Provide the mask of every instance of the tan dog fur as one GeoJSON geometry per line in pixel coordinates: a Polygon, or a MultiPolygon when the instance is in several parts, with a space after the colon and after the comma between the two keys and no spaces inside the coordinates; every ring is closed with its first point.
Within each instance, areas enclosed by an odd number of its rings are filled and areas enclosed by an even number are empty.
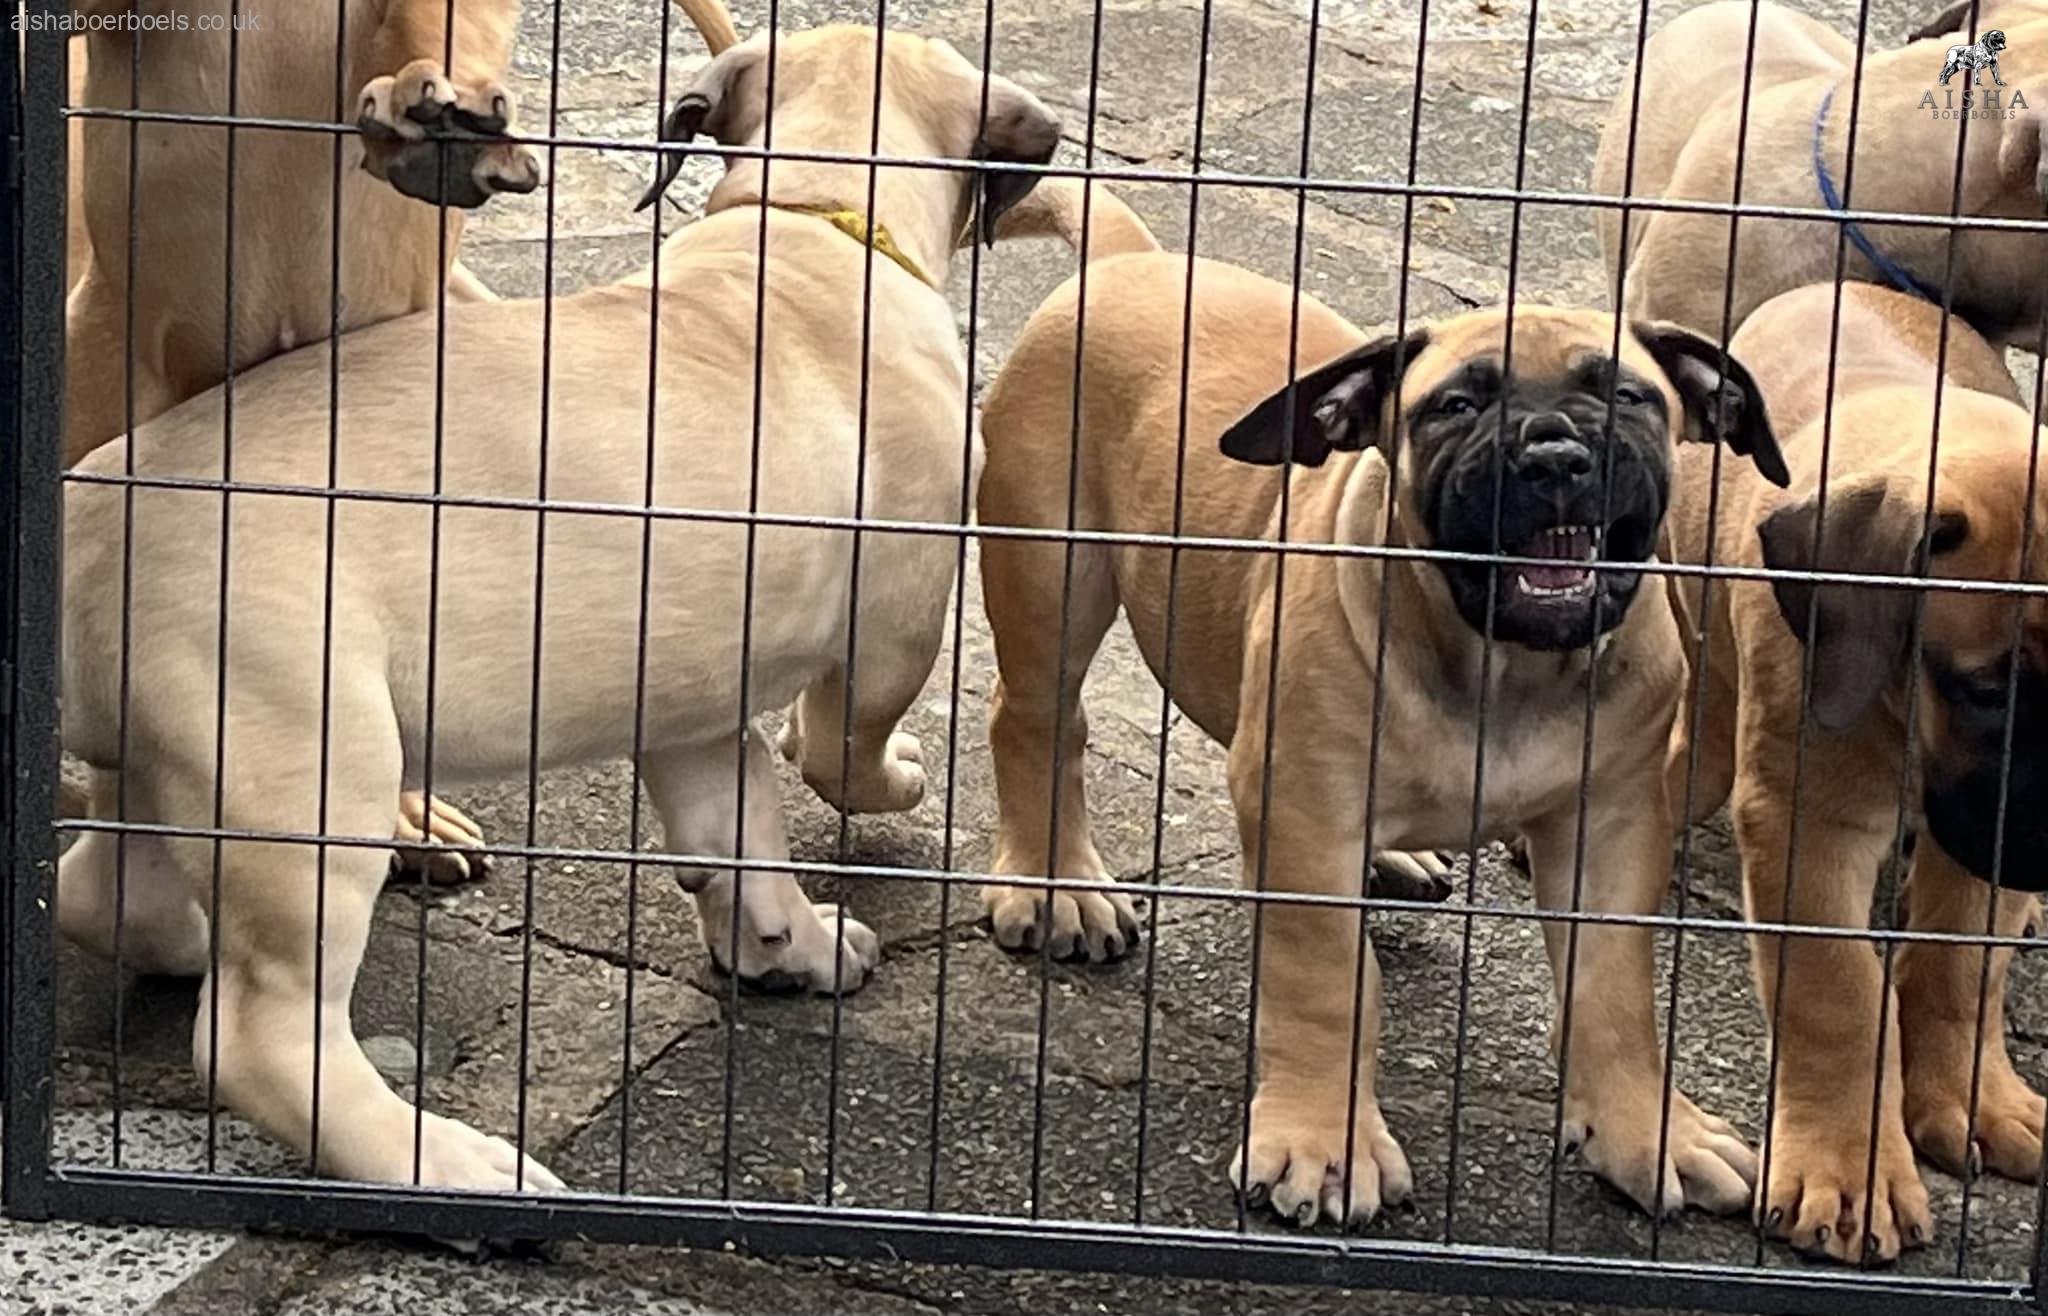
{"type": "MultiPolygon", "coordinates": [[[[1287,557],[1283,586],[1273,554],[1193,549],[1180,554],[1170,695],[1190,719],[1226,746],[1248,885],[1327,896],[1358,895],[1366,868],[1365,821],[1375,694],[1385,693],[1376,793],[1374,842],[1397,848],[1463,846],[1473,821],[1474,707],[1483,641],[1453,610],[1435,565],[1363,558],[1287,557]],[[1275,687],[1266,680],[1276,606],[1284,611],[1275,687]],[[1380,617],[1389,617],[1385,668],[1373,672],[1380,617]]],[[[1298,310],[1300,370],[1360,346],[1364,335],[1314,298],[1223,263],[1160,252],[1135,216],[1097,186],[1087,275],[1076,525],[1087,530],[1174,533],[1184,297],[1194,279],[1181,534],[1274,539],[1281,476],[1225,459],[1216,436],[1287,379],[1291,308],[1298,310]]],[[[1355,912],[1272,903],[1262,913],[1256,1039],[1261,1073],[1246,1147],[1230,1161],[1238,1186],[1296,1220],[1363,1220],[1410,1192],[1411,1172],[1374,1099],[1381,994],[1377,966],[1355,912]]],[[[1097,645],[1121,606],[1155,675],[1164,671],[1170,556],[1166,550],[1082,544],[1074,550],[1072,599],[1062,600],[1063,546],[992,538],[980,551],[984,593],[1001,671],[990,722],[1000,812],[995,871],[1101,880],[1108,872],[1091,839],[1081,771],[1087,724],[1079,690],[1097,645]],[[1059,834],[1048,861],[1055,744],[1060,745],[1059,834]]],[[[1557,983],[1575,982],[1564,1127],[1595,1170],[1649,1210],[1693,1204],[1726,1213],[1748,1203],[1755,1158],[1730,1125],[1673,1096],[1668,1157],[1656,1160],[1664,1075],[1652,1006],[1651,937],[1643,928],[1544,926],[1557,983]]],[[[1647,587],[1604,642],[1590,786],[1584,908],[1653,913],[1668,887],[1671,831],[1660,766],[1685,662],[1668,601],[1647,587]]],[[[1588,652],[1542,653],[1496,644],[1490,674],[1491,723],[1480,824],[1485,837],[1530,836],[1541,906],[1571,906],[1588,652]]],[[[978,504],[983,524],[1065,527],[1079,292],[1070,279],[1035,312],[992,390],[982,418],[988,458],[978,504]]],[[[1319,543],[1424,545],[1410,476],[1391,488],[1386,460],[1371,449],[1294,471],[1286,538],[1319,543]]],[[[1539,377],[1614,342],[1614,321],[1601,312],[1522,306],[1515,314],[1516,369],[1539,377]]],[[[1399,386],[1408,404],[1459,363],[1501,350],[1502,314],[1480,311],[1438,324],[1399,386]]],[[[1105,937],[1125,916],[1117,899],[1061,892],[1053,922],[1105,937]]],[[[996,886],[986,896],[998,926],[1040,917],[1037,891],[996,886]]],[[[1049,182],[1018,213],[1044,218],[1064,194],[1049,182]]],[[[1620,335],[1628,364],[1664,378],[1630,334],[1620,335]]],[[[1073,204],[1043,227],[1074,237],[1073,204]]]]}
{"type": "MultiPolygon", "coordinates": [[[[1759,935],[1754,941],[1756,978],[1766,1014],[1778,1018],[1776,1111],[1757,1210],[1774,1235],[1841,1260],[1887,1259],[1930,1238],[1934,1225],[1913,1150],[1954,1174],[1976,1159],[2001,1174],[2032,1180],[2040,1171],[2043,1100],[2015,1073],[2004,1044],[2004,986],[2011,950],[1990,955],[1974,1153],[1966,1142],[1983,950],[1914,943],[1898,948],[1885,1036],[1878,1038],[1883,965],[1867,942],[1759,935]],[[1864,1209],[1878,1048],[1884,1052],[1874,1204],[1864,1209]]],[[[1752,920],[1867,927],[1876,875],[1895,842],[1909,698],[1920,700],[1919,744],[1933,746],[1944,733],[1944,705],[1927,690],[1907,691],[1903,664],[1873,708],[1844,732],[1808,727],[1798,796],[1793,792],[1806,654],[1765,582],[1671,578],[1686,632],[1710,635],[1706,669],[1692,678],[1702,702],[1691,812],[1699,821],[1730,800],[1752,920]],[[1797,871],[1786,867],[1796,809],[1797,871]]],[[[1925,302],[1870,285],[1844,285],[1828,486],[1831,510],[1880,487],[1886,506],[1917,538],[1924,504],[1942,314],[1925,302]]],[[[1957,552],[1936,556],[1935,575],[1988,580],[2045,579],[2040,551],[2023,577],[2019,557],[2032,424],[1995,349],[1952,320],[1942,387],[1937,513],[1967,512],[1971,536],[1957,552]]],[[[1752,364],[1780,426],[1795,482],[1781,492],[1729,463],[1723,475],[1712,560],[1754,568],[1769,564],[1757,529],[1775,509],[1810,505],[1818,490],[1828,336],[1836,289],[1822,284],[1784,294],[1762,305],[1736,334],[1730,350],[1752,364]]],[[[1905,925],[1918,930],[1983,934],[1990,891],[1921,830],[1902,900],[1905,925]]],[[[1923,631],[1926,658],[1974,663],[2001,657],[2014,635],[2010,597],[1929,593],[1923,631]]],[[[1669,528],[1679,561],[1706,561],[1712,460],[1683,451],[1669,528]]],[[[1894,570],[1867,560],[1887,547],[1828,512],[1828,570],[1894,570]]],[[[1691,696],[1673,731],[1669,793],[1685,800],[1691,696]]],[[[2038,914],[2035,899],[2009,890],[2000,896],[1995,929],[2011,937],[2038,914]]],[[[2027,648],[2039,646],[2048,618],[2039,599],[2026,603],[2027,648]]],[[[2035,525],[2048,524],[2048,496],[2037,496],[2035,525]]],[[[1814,701],[1828,697],[1826,671],[1816,672],[1814,701]]]]}
{"type": "MultiPolygon", "coordinates": [[[[325,499],[238,494],[225,564],[219,495],[143,488],[134,492],[133,588],[122,598],[122,491],[88,483],[67,490],[62,687],[64,745],[105,774],[125,774],[131,817],[195,827],[212,822],[217,634],[227,627],[225,826],[374,838],[388,828],[389,801],[423,775],[428,643],[435,642],[433,780],[454,785],[525,774],[535,733],[543,768],[641,753],[640,764],[671,852],[787,859],[771,750],[749,716],[798,700],[795,752],[808,781],[851,810],[909,809],[925,788],[916,742],[893,727],[927,681],[950,599],[956,547],[944,537],[867,531],[861,539],[853,706],[845,707],[854,582],[849,531],[711,522],[555,511],[545,519],[545,578],[536,582],[537,518],[531,511],[448,506],[439,517],[439,613],[429,625],[430,518],[424,505],[341,501],[328,591],[325,499]],[[131,623],[133,755],[121,762],[117,732],[123,606],[131,623]],[[741,625],[751,560],[753,609],[743,707],[741,625]],[[218,617],[212,584],[229,570],[228,616],[218,617]],[[472,637],[532,635],[540,645],[470,643],[472,637]]],[[[862,205],[869,168],[778,159],[765,214],[760,160],[733,159],[699,220],[669,237],[652,272],[552,300],[551,401],[557,445],[544,477],[551,500],[744,512],[749,507],[757,352],[761,365],[759,508],[769,514],[955,522],[966,498],[965,359],[944,295],[801,207],[862,205]],[[864,502],[855,505],[863,369],[869,382],[864,502]],[[659,313],[659,378],[649,440],[649,314],[659,313]],[[765,278],[764,340],[756,342],[756,279],[765,278]]],[[[218,959],[193,1044],[202,1069],[217,1042],[221,1099],[303,1153],[308,1150],[316,1046],[323,1086],[319,1164],[347,1178],[411,1180],[414,1108],[384,1085],[352,1036],[346,1008],[384,868],[377,851],[335,846],[324,854],[325,978],[313,977],[318,858],[313,847],[235,842],[220,849],[218,959]]],[[[441,488],[448,496],[530,499],[542,488],[543,301],[464,304],[448,308],[441,488]]],[[[881,153],[1044,162],[1058,143],[1058,120],[1013,82],[983,75],[950,46],[891,30],[884,46],[881,153]]],[[[830,991],[858,987],[879,953],[871,931],[807,900],[787,871],[685,870],[710,952],[722,963],[736,934],[737,973],[830,991]]],[[[428,313],[358,330],[342,338],[340,485],[421,493],[432,487],[435,372],[428,313]]],[[[877,35],[837,26],[779,38],[775,138],[787,150],[868,153],[877,35]]],[[[324,487],[329,396],[327,349],[318,346],[256,366],[237,382],[234,473],[238,480],[324,487]]],[[[129,840],[129,964],[185,973],[205,970],[212,849],[205,841],[129,840]]],[[[208,479],[220,476],[220,392],[206,393],[88,455],[79,470],[208,479]]],[[[972,174],[881,168],[873,216],[937,280],[971,207],[972,174]]],[[[768,43],[761,33],[699,69],[669,122],[678,145],[700,128],[725,146],[761,142],[768,43]]],[[[558,1182],[500,1140],[428,1115],[420,1177],[429,1184],[493,1188],[558,1182]]],[[[58,919],[68,935],[104,948],[114,859],[111,837],[95,833],[62,857],[58,919]]]]}
{"type": "MultiPolygon", "coordinates": [[[[228,162],[221,129],[76,117],[70,123],[65,464],[72,465],[99,444],[222,382],[226,373],[228,162]],[[129,147],[132,130],[138,143],[131,196],[129,147]],[[130,202],[140,222],[131,251],[130,202]]],[[[240,372],[298,344],[326,338],[337,304],[342,331],[433,307],[444,283],[451,301],[492,296],[455,258],[464,221],[459,209],[446,212],[446,241],[437,207],[402,195],[364,165],[386,166],[398,149],[390,143],[304,132],[239,130],[234,149],[233,363],[240,372]],[[330,253],[338,242],[340,285],[331,280],[330,253]],[[336,141],[342,156],[336,195],[336,141]]],[[[385,122],[430,91],[468,106],[500,97],[518,17],[518,0],[464,0],[456,6],[452,69],[445,71],[447,0],[346,0],[347,49],[342,87],[335,87],[336,5],[294,0],[241,0],[242,31],[235,50],[236,115],[317,121],[354,120],[366,96],[385,122]]],[[[195,23],[231,11],[228,1],[73,0],[74,11],[108,18],[129,11],[186,18],[186,30],[98,31],[70,40],[70,100],[75,106],[227,114],[231,36],[195,23]]],[[[477,826],[451,805],[410,792],[400,801],[399,839],[463,846],[482,840],[477,826]]],[[[528,191],[539,179],[539,160],[529,147],[507,144],[487,149],[478,170],[501,186],[528,191]]],[[[438,879],[470,875],[471,856],[452,850],[403,855],[438,879]]],[[[325,426],[307,433],[308,447],[325,448],[325,426]]]]}
{"type": "MultiPolygon", "coordinates": [[[[1946,48],[1961,39],[1954,31],[1864,56],[1854,177],[1844,184],[1855,48],[1842,35],[1797,12],[1767,2],[1757,6],[1755,67],[1749,91],[1742,203],[1822,208],[1813,162],[1814,118],[1829,88],[1836,89],[1823,140],[1831,176],[1853,210],[1950,214],[1958,123],[1918,108],[1925,93],[1961,98],[1962,88],[1936,85],[1946,48]]],[[[1742,85],[1753,9],[1748,0],[1717,0],[1679,15],[1646,42],[1642,100],[1635,122],[1636,160],[1633,178],[1626,177],[1634,77],[1625,76],[1603,127],[1590,188],[1603,195],[1727,202],[1736,199],[1735,165],[1743,121],[1742,85]]],[[[1670,320],[1717,337],[1722,331],[1730,220],[1721,214],[1633,211],[1624,252],[1619,212],[1603,212],[1599,229],[1610,278],[1626,270],[1618,301],[1631,315],[1670,320]]],[[[2010,42],[2002,60],[2007,89],[1983,88],[1976,95],[2025,93],[2031,108],[2018,116],[1970,120],[1960,205],[1963,215],[2037,219],[2043,214],[2039,114],[2048,110],[2048,24],[2037,5],[1998,6],[2010,42]]],[[[1954,307],[1994,343],[2033,346],[2045,303],[2038,280],[2015,275],[2048,264],[2048,234],[1960,229],[1956,242],[1954,307]]],[[[1830,221],[1745,217],[1737,233],[1730,329],[1780,291],[1834,279],[1840,226],[1830,221]]],[[[1929,287],[1941,285],[1950,237],[1942,228],[1868,224],[1862,227],[1879,251],[1929,287]]],[[[1845,277],[1876,282],[1884,276],[1852,246],[1844,246],[1845,277]]]]}

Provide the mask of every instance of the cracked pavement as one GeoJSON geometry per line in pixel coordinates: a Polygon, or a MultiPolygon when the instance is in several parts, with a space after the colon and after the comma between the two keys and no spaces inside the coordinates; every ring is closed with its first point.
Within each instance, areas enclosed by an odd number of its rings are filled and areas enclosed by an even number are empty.
{"type": "MultiPolygon", "coordinates": [[[[490,881],[447,891],[390,890],[357,992],[356,1027],[401,1087],[421,1071],[431,1108],[510,1135],[524,1058],[528,1144],[575,1185],[668,1193],[822,1202],[830,1129],[835,1204],[1128,1221],[1145,1127],[1142,1213],[1149,1223],[1236,1228],[1224,1172],[1243,1102],[1249,912],[1214,899],[1167,902],[1142,953],[1112,967],[1071,967],[1005,955],[979,927],[975,889],[847,878],[808,882],[815,898],[845,901],[883,937],[885,958],[865,991],[844,1001],[742,996],[735,1015],[700,946],[690,903],[657,867],[503,860],[490,881]],[[729,1146],[722,1098],[730,1056],[735,1097],[729,1146]],[[934,1081],[943,967],[944,1067],[934,1081]],[[1033,1202],[1034,1129],[1045,1159],[1033,1202]],[[423,931],[426,1000],[415,991],[423,931]],[[530,1011],[519,999],[531,946],[530,1011]]],[[[0,1247],[27,1281],[0,1298],[4,1313],[584,1311],[771,1313],[1267,1313],[1319,1307],[1374,1314],[1537,1316],[1584,1309],[1555,1304],[896,1264],[809,1261],[565,1244],[548,1258],[472,1262],[402,1243],[7,1226],[0,1247]]],[[[1416,94],[1416,20],[1409,0],[1215,0],[1204,103],[1195,100],[1204,11],[1198,3],[1114,0],[1102,10],[1095,118],[1088,122],[1095,9],[1077,0],[999,0],[992,65],[1048,99],[1067,118],[1066,160],[1178,173],[1205,170],[1397,181],[1406,176],[1416,94]],[[1320,16],[1312,107],[1305,109],[1311,12],[1320,16]]],[[[1551,990],[1535,923],[1475,916],[1461,896],[1439,911],[1373,917],[1387,998],[1382,1099],[1417,1173],[1416,1208],[1373,1227],[1382,1237],[1646,1256],[1651,1225],[1575,1163],[1552,1167],[1556,1082],[1546,1043],[1551,990]]],[[[1415,318],[1519,296],[1601,304],[1606,293],[1590,216],[1566,206],[1432,197],[1400,197],[1203,187],[1194,246],[1283,279],[1299,260],[1303,285],[1365,326],[1390,321],[1403,292],[1415,318]]],[[[1431,6],[1415,176],[1437,185],[1582,190],[1603,110],[1633,49],[1637,6],[1614,0],[1525,0],[1439,0],[1431,6]]],[[[205,1095],[189,1071],[190,984],[123,981],[68,950],[61,961],[61,1150],[69,1160],[108,1163],[117,998],[125,1162],[196,1166],[205,1095]]],[[[984,724],[995,664],[969,560],[954,690],[951,645],[907,724],[923,741],[931,788],[917,811],[851,820],[845,853],[853,862],[978,871],[988,863],[994,804],[984,724]]],[[[1662,1001],[1678,998],[1678,1081],[1754,1138],[1762,1125],[1765,1040],[1740,939],[1698,932],[1659,940],[1662,1001]]],[[[1162,711],[1159,689],[1119,626],[1091,672],[1088,782],[1100,849],[1120,878],[1151,873],[1162,711]]],[[[650,139],[659,118],[661,0],[587,0],[562,10],[556,131],[609,139],[650,139]]],[[[555,165],[555,287],[565,292],[636,269],[649,254],[647,217],[632,214],[647,156],[563,149],[555,165]]],[[[1167,882],[1225,890],[1239,875],[1220,751],[1176,717],[1166,736],[1160,871],[1167,882]]],[[[977,388],[991,378],[1022,319],[1073,266],[1063,248],[1023,243],[983,254],[978,288],[959,261],[950,292],[977,327],[977,388]]],[[[542,778],[533,845],[625,849],[634,842],[631,770],[611,763],[542,778]]],[[[502,295],[538,295],[550,212],[546,194],[496,200],[473,221],[463,258],[502,295]]],[[[2034,1190],[1986,1181],[1971,1196],[1967,1274],[2018,1278],[2033,1254],[2034,1190]]],[[[1683,890],[1690,910],[1740,918],[1740,895],[1724,826],[1695,833],[1683,890]]],[[[529,0],[513,83],[532,129],[548,123],[553,12],[529,0]]],[[[1660,1237],[1664,1258],[1752,1264],[1759,1252],[1745,1225],[1693,1216],[1660,1237]]],[[[2015,1063],[2038,1084],[2048,1043],[2038,956],[2022,956],[2012,988],[2015,1063]]],[[[966,0],[900,0],[887,19],[980,53],[985,10],[966,0]]],[[[839,820],[782,767],[796,856],[825,861],[838,853],[839,820]]],[[[1116,185],[1171,248],[1189,244],[1188,188],[1156,182],[1116,185]]],[[[1935,1246],[1905,1263],[1924,1274],[1956,1267],[1962,1187],[1929,1169],[1939,1223],[1935,1246]]],[[[523,784],[459,798],[498,842],[527,841],[523,784]]],[[[1493,853],[1473,876],[1472,905],[1526,908],[1527,883],[1493,853]]],[[[226,1121],[222,1167],[285,1171],[282,1152],[226,1121]]],[[[784,0],[784,26],[873,19],[855,0],[784,0]]],[[[1890,0],[1872,18],[1872,43],[1895,42],[1921,8],[1890,0]]],[[[714,163],[695,159],[673,193],[687,210],[702,200],[714,163]]],[[[1853,32],[1854,6],[1829,0],[1806,8],[1853,32]]],[[[673,58],[701,50],[677,15],[673,58]]],[[[734,6],[743,32],[765,20],[751,1],[734,6]]],[[[1799,1265],[1774,1245],[1763,1265],[1799,1265]]]]}

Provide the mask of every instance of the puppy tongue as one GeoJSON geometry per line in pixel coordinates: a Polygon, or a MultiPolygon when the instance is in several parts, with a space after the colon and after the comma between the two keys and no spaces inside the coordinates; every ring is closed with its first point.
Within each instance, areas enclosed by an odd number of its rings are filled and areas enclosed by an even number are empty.
{"type": "Polygon", "coordinates": [[[1539,532],[1515,550],[1516,556],[1559,559],[1562,565],[1554,566],[1523,565],[1518,571],[1526,585],[1538,591],[1562,591],[1581,586],[1588,582],[1591,572],[1585,564],[1594,557],[1593,537],[1589,527],[1558,527],[1539,532]]]}

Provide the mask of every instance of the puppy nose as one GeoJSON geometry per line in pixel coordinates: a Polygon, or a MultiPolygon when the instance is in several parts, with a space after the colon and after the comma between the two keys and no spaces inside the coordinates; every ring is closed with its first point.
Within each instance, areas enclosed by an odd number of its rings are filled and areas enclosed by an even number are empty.
{"type": "Polygon", "coordinates": [[[1555,489],[1567,488],[1591,475],[1594,465],[1593,452],[1579,439],[1576,427],[1563,415],[1531,416],[1520,428],[1521,445],[1514,464],[1515,473],[1520,480],[1531,485],[1555,489]]]}

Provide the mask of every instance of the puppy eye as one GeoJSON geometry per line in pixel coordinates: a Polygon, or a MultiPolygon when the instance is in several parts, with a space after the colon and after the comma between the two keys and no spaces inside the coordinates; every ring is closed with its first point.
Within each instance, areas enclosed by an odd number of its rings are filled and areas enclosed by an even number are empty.
{"type": "Polygon", "coordinates": [[[1478,410],[1476,405],[1470,398],[1453,394],[1438,399],[1431,409],[1433,415],[1441,417],[1453,417],[1474,414],[1478,410]]]}
{"type": "Polygon", "coordinates": [[[1976,709],[1997,711],[2003,709],[2006,703],[2007,688],[2004,679],[1990,680],[1973,680],[1964,684],[1961,692],[1964,702],[1976,709]]]}
{"type": "Polygon", "coordinates": [[[1615,403],[1620,406],[1636,407],[1648,405],[1652,399],[1648,390],[1625,385],[1616,388],[1614,395],[1615,403]]]}

